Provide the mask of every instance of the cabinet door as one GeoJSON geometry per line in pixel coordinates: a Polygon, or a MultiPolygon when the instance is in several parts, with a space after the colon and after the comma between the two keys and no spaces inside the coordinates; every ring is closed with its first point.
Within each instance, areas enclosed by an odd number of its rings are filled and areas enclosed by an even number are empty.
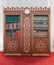
{"type": "Polygon", "coordinates": [[[5,38],[5,46],[4,44],[5,50],[4,48],[5,52],[5,55],[20,55],[20,40],[17,38],[5,38]]]}
{"type": "Polygon", "coordinates": [[[50,51],[50,47],[49,36],[49,28],[48,15],[34,15],[33,18],[33,46],[32,44],[33,48],[32,46],[33,50],[33,55],[40,56],[49,56],[50,51]]]}
{"type": "Polygon", "coordinates": [[[50,49],[49,46],[49,42],[48,38],[36,38],[38,39],[33,39],[33,55],[36,56],[34,55],[39,56],[49,56],[50,51],[48,50],[50,49]]]}
{"type": "Polygon", "coordinates": [[[5,27],[4,40],[4,51],[5,55],[21,55],[20,50],[21,36],[21,28],[20,23],[21,25],[20,16],[21,15],[5,15],[5,27]]]}

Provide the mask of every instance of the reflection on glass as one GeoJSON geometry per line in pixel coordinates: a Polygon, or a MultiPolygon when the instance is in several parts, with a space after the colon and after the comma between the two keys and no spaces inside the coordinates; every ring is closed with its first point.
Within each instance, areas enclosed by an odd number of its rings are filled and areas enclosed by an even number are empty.
{"type": "Polygon", "coordinates": [[[34,15],[33,20],[33,32],[34,38],[37,37],[48,37],[48,16],[46,15],[34,15]]]}

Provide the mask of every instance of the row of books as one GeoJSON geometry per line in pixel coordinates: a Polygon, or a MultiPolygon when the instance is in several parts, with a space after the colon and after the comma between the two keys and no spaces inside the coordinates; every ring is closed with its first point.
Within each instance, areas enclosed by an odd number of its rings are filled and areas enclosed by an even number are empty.
{"type": "Polygon", "coordinates": [[[6,29],[20,29],[20,23],[6,23],[6,27],[5,25],[6,29]]]}
{"type": "Polygon", "coordinates": [[[37,32],[35,33],[33,34],[35,35],[48,35],[47,32],[37,32]]]}
{"type": "Polygon", "coordinates": [[[48,22],[48,20],[33,20],[35,24],[35,22],[37,22],[41,23],[42,22],[48,22]]]}
{"type": "Polygon", "coordinates": [[[48,26],[48,24],[34,24],[33,27],[36,28],[44,28],[42,27],[47,28],[48,26]]]}
{"type": "Polygon", "coordinates": [[[11,30],[13,31],[6,31],[6,37],[15,37],[20,38],[20,31],[15,31],[11,30]]]}
{"type": "Polygon", "coordinates": [[[34,33],[39,32],[48,32],[48,30],[35,30],[33,31],[34,33]]]}
{"type": "Polygon", "coordinates": [[[48,35],[48,33],[46,32],[34,32],[33,35],[34,33],[34,37],[47,37],[48,35]]]}
{"type": "Polygon", "coordinates": [[[46,22],[34,22],[34,25],[39,25],[37,24],[42,25],[48,25],[48,23],[46,22]]]}
{"type": "Polygon", "coordinates": [[[46,16],[34,16],[34,20],[48,20],[48,17],[46,16]]]}

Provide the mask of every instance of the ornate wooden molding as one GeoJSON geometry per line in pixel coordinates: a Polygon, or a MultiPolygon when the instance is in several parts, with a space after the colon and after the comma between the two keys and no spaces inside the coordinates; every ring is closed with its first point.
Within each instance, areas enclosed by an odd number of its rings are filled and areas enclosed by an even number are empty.
{"type": "Polygon", "coordinates": [[[4,6],[3,11],[24,11],[25,9],[29,9],[31,11],[50,11],[50,6],[49,8],[45,7],[44,8],[42,7],[38,7],[40,8],[36,7],[33,8],[33,7],[28,8],[28,7],[23,8],[25,7],[18,8],[20,7],[10,7],[12,8],[9,7],[5,8],[4,6]]]}

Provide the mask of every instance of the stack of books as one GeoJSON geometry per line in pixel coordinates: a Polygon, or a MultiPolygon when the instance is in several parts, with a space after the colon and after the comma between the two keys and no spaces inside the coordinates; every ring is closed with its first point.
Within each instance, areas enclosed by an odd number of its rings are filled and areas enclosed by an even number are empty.
{"type": "Polygon", "coordinates": [[[44,20],[42,21],[47,20],[48,20],[48,16],[43,16],[39,15],[41,16],[34,16],[34,20],[37,20],[35,21],[40,20],[44,20]]]}
{"type": "Polygon", "coordinates": [[[33,28],[48,28],[48,24],[35,24],[34,23],[33,28]]]}
{"type": "Polygon", "coordinates": [[[10,31],[6,31],[6,37],[15,37],[20,38],[20,31],[12,30],[10,31]]]}
{"type": "Polygon", "coordinates": [[[48,32],[46,31],[35,31],[33,33],[35,38],[36,37],[47,37],[48,36],[48,32]]]}

